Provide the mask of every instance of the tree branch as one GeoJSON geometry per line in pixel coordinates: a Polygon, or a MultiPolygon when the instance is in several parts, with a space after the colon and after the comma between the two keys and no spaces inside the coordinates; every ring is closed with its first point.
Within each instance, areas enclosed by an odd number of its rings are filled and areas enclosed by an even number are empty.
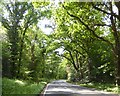
{"type": "Polygon", "coordinates": [[[84,57],[85,59],[86,56],[82,53],[76,49],[72,50],[78,53],[84,57]]]}
{"type": "Polygon", "coordinates": [[[103,24],[94,24],[94,26],[106,26],[111,27],[111,25],[103,24]]]}
{"type": "MultiPolygon", "coordinates": [[[[83,25],[90,31],[91,31],[94,36],[99,39],[105,42],[106,42],[112,46],[112,48],[114,48],[113,44],[109,41],[105,39],[104,38],[97,35],[94,30],[93,30],[89,27],[90,26],[85,23],[78,17],[72,14],[70,14],[67,10],[67,14],[72,17],[76,19],[83,25]]],[[[65,8],[65,7],[64,6],[64,8],[65,8]]]]}
{"type": "Polygon", "coordinates": [[[64,55],[56,54],[63,57],[70,61],[71,63],[73,62],[69,59],[71,58],[69,58],[64,55]]]}
{"type": "Polygon", "coordinates": [[[75,63],[74,59],[70,50],[67,50],[69,53],[73,63],[72,63],[76,71],[78,71],[78,68],[75,63]]]}
{"type": "Polygon", "coordinates": [[[108,13],[107,11],[100,9],[102,8],[97,7],[94,5],[93,4],[93,8],[106,14],[111,15],[115,17],[120,21],[120,16],[115,14],[116,13],[108,13]]]}

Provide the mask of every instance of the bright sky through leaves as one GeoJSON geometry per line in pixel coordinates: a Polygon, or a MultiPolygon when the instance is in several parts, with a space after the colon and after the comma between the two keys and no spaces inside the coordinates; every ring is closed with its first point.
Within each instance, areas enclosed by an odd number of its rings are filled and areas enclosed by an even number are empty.
{"type": "Polygon", "coordinates": [[[45,25],[51,25],[51,23],[52,25],[51,20],[45,19],[41,20],[40,20],[38,24],[38,26],[44,33],[48,35],[53,31],[52,28],[45,27],[45,25]]]}

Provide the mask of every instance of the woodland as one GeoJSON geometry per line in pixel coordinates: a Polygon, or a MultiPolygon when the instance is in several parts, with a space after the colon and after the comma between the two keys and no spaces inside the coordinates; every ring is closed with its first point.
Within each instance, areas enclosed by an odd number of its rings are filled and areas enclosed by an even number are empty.
{"type": "Polygon", "coordinates": [[[2,43],[1,45],[2,54],[1,52],[2,58],[2,78],[9,78],[10,80],[14,79],[25,80],[33,82],[37,82],[61,79],[65,79],[72,82],[89,83],[89,82],[108,83],[115,85],[120,86],[120,2],[107,2],[103,0],[103,2],[57,2],[59,3],[51,2],[14,2],[12,1],[8,3],[1,2],[1,6],[0,10],[2,18],[0,24],[0,33],[1,37],[0,38],[2,43]],[[41,27],[45,20],[51,21],[47,24],[45,24],[44,29],[51,29],[46,31],[50,34],[47,34],[42,30],[41,27]]]}

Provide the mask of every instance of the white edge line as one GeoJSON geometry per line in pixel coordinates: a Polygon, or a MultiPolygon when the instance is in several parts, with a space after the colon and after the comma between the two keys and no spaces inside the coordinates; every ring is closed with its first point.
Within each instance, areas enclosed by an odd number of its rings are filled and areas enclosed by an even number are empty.
{"type": "Polygon", "coordinates": [[[48,88],[48,86],[51,84],[47,84],[47,85],[43,94],[43,96],[47,95],[45,94],[48,88]]]}

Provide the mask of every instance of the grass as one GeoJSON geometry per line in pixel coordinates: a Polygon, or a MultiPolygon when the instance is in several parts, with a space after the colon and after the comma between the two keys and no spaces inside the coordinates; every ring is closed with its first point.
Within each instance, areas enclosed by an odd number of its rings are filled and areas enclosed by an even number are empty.
{"type": "Polygon", "coordinates": [[[85,87],[94,88],[98,90],[103,90],[104,91],[116,93],[120,93],[120,87],[118,87],[112,84],[108,84],[98,83],[89,83],[87,84],[80,84],[80,85],[85,87]]]}
{"type": "MultiPolygon", "coordinates": [[[[90,88],[94,88],[98,90],[106,91],[107,92],[111,92],[116,94],[120,94],[120,85],[119,87],[113,84],[109,84],[101,83],[89,83],[81,84],[78,82],[73,83],[79,85],[81,86],[90,88]]],[[[74,82],[70,82],[72,83],[74,82]]]]}
{"type": "Polygon", "coordinates": [[[20,94],[27,94],[24,96],[32,96],[30,95],[35,96],[37,96],[35,95],[40,94],[43,89],[47,83],[48,82],[44,82],[42,81],[38,83],[31,83],[27,81],[17,80],[10,79],[4,78],[2,80],[2,96],[10,96],[11,93],[11,96],[14,94],[16,96],[20,94]]]}

